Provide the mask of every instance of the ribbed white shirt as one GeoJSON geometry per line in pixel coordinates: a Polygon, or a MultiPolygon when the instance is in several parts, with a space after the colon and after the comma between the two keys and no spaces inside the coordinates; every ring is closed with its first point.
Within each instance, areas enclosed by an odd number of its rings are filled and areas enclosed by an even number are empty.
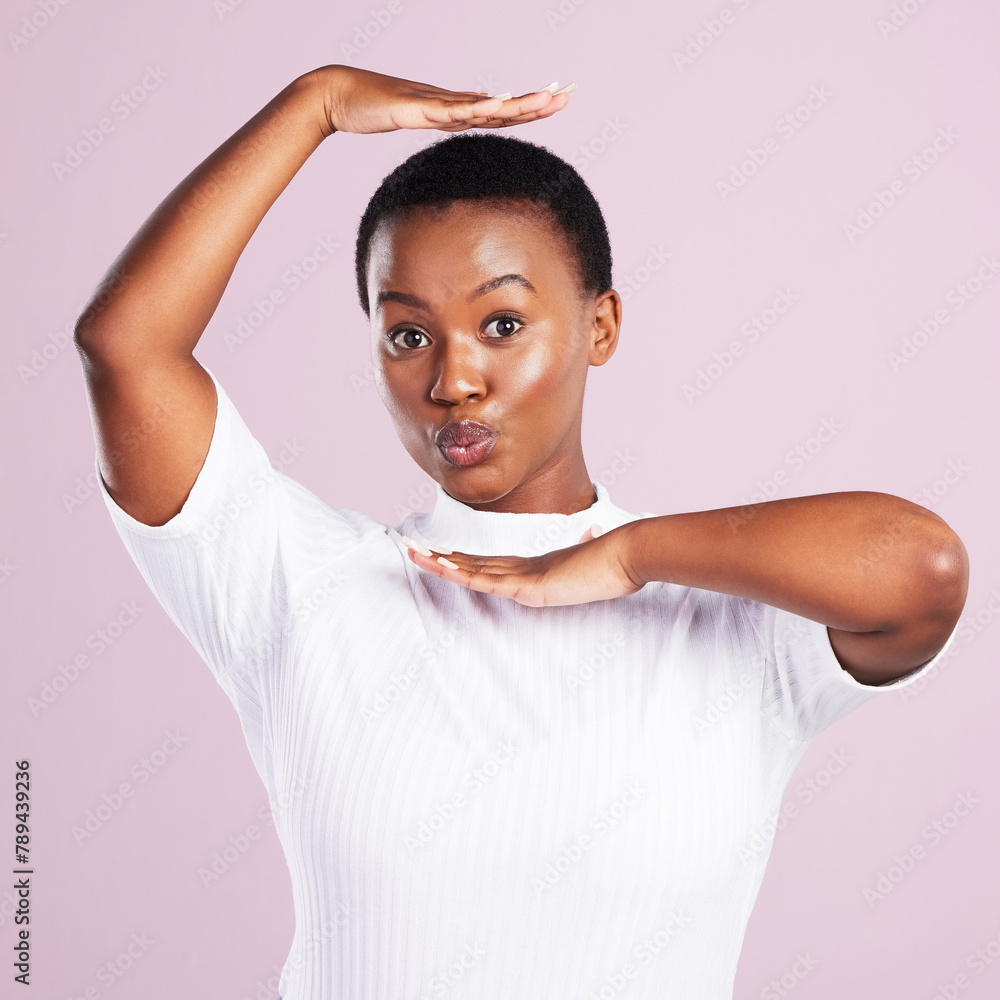
{"type": "Polygon", "coordinates": [[[824,625],[749,599],[665,583],[651,583],[627,598],[537,609],[470,590],[422,571],[408,559],[400,534],[468,552],[523,555],[573,545],[595,521],[606,531],[642,516],[617,508],[599,481],[593,506],[573,514],[477,512],[437,488],[433,511],[410,514],[394,529],[352,509],[333,509],[273,466],[211,371],[219,399],[208,456],[181,511],[164,525],[146,526],[118,508],[97,476],[115,526],[152,592],[206,662],[238,711],[250,752],[266,787],[292,880],[296,930],[279,989],[284,1000],[460,1000],[614,1000],[626,987],[628,1000],[730,1000],[740,948],[769,854],[782,793],[811,738],[877,694],[918,681],[945,653],[894,684],[862,685],[839,666],[824,625]]]}

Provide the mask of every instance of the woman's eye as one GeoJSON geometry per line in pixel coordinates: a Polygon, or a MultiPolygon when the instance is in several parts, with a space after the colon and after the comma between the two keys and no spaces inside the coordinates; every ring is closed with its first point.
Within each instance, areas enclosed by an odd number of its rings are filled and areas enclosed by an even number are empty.
{"type": "Polygon", "coordinates": [[[501,316],[493,320],[488,324],[487,329],[497,323],[497,331],[495,337],[491,337],[490,339],[506,338],[517,332],[517,329],[524,325],[516,317],[510,316],[501,316]]]}
{"type": "MultiPolygon", "coordinates": [[[[395,346],[406,349],[414,349],[427,345],[420,339],[429,336],[424,332],[415,328],[402,328],[387,335],[390,342],[395,346]]],[[[524,324],[514,316],[504,315],[491,320],[487,326],[487,330],[495,326],[497,330],[492,335],[488,335],[488,339],[507,339],[517,332],[524,324]]]]}
{"type": "Polygon", "coordinates": [[[424,337],[427,335],[418,329],[407,328],[406,329],[398,330],[390,335],[391,342],[397,346],[408,348],[414,348],[422,346],[419,342],[419,337],[424,337]]]}

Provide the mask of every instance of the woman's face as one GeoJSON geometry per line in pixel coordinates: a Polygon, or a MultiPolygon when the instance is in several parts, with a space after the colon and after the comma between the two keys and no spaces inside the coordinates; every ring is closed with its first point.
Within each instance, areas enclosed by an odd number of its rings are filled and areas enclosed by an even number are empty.
{"type": "Polygon", "coordinates": [[[368,281],[375,380],[400,439],[417,464],[455,498],[470,505],[499,510],[557,510],[586,493],[583,506],[590,505],[592,493],[581,450],[580,427],[587,367],[602,364],[615,352],[622,304],[616,291],[584,296],[569,247],[547,211],[524,201],[491,201],[456,201],[446,208],[422,206],[379,228],[371,244],[368,281]]]}

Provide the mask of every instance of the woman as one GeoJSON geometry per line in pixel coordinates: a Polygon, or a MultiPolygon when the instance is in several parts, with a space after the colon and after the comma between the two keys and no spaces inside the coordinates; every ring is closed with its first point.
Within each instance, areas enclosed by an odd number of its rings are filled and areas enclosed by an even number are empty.
{"type": "Polygon", "coordinates": [[[963,543],[937,515],[906,500],[878,493],[839,493],[671,516],[628,513],[586,471],[579,435],[586,373],[613,355],[622,319],[604,220],[586,184],[568,164],[537,145],[485,133],[451,137],[412,156],[381,183],[360,222],[356,258],[359,299],[370,320],[375,381],[407,451],[437,484],[434,508],[389,527],[348,508],[333,509],[273,467],[219,383],[192,355],[250,234],[305,159],[332,133],[504,127],[547,117],[566,107],[569,88],[500,97],[454,92],[345,66],[325,66],[294,81],[167,196],[112,267],[76,327],[96,431],[100,488],[122,539],[162,604],[199,651],[238,710],[252,756],[267,788],[292,877],[297,930],[280,985],[284,1000],[455,995],[496,998],[630,997],[730,998],[742,938],[764,871],[782,792],[811,738],[878,692],[916,682],[940,661],[965,603],[968,569],[963,543]]]}

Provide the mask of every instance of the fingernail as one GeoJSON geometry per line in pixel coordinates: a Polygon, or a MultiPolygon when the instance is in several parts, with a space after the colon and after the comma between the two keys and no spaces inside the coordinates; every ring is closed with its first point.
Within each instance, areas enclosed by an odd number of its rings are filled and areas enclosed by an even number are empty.
{"type": "Polygon", "coordinates": [[[593,537],[595,538],[602,534],[603,530],[601,526],[597,524],[593,524],[590,529],[593,537]]]}
{"type": "Polygon", "coordinates": [[[578,88],[576,83],[572,83],[558,90],[553,92],[554,95],[562,93],[570,93],[578,88]]]}
{"type": "Polygon", "coordinates": [[[449,560],[443,556],[438,556],[437,561],[442,565],[450,569],[458,569],[459,567],[453,562],[449,560]]]}
{"type": "Polygon", "coordinates": [[[547,90],[551,93],[555,93],[555,89],[558,85],[558,81],[553,81],[552,83],[540,89],[547,90]]]}
{"type": "Polygon", "coordinates": [[[400,538],[406,546],[427,557],[430,557],[434,554],[422,544],[405,535],[400,538]]]}
{"type": "Polygon", "coordinates": [[[440,546],[435,545],[428,543],[428,547],[436,553],[440,553],[445,555],[449,555],[453,553],[452,549],[440,546]]]}
{"type": "Polygon", "coordinates": [[[511,98],[512,94],[509,92],[504,92],[506,93],[492,95],[497,98],[503,101],[511,98]]]}

